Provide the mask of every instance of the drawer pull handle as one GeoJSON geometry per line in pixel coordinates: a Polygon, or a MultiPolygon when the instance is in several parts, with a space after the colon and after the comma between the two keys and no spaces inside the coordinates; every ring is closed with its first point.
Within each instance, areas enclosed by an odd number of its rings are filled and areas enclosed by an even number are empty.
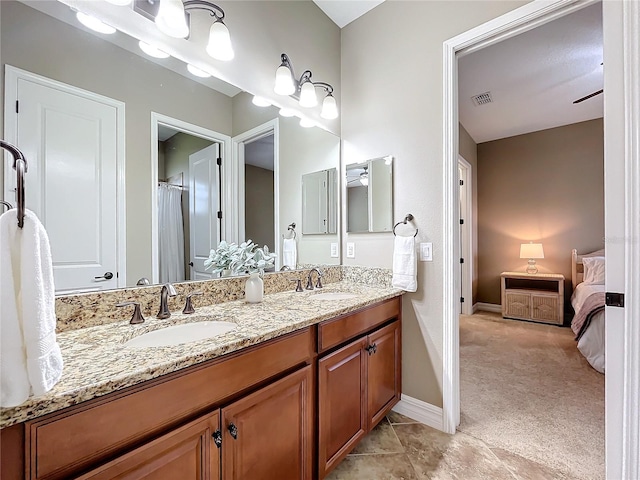
{"type": "Polygon", "coordinates": [[[237,439],[238,431],[237,426],[233,423],[231,423],[228,427],[229,432],[231,436],[235,439],[237,439]]]}
{"type": "Polygon", "coordinates": [[[369,355],[375,354],[377,350],[377,346],[375,343],[370,345],[365,348],[367,351],[369,355]]]}
{"type": "Polygon", "coordinates": [[[212,435],[213,440],[217,448],[221,448],[222,442],[222,433],[218,428],[212,435]]]}

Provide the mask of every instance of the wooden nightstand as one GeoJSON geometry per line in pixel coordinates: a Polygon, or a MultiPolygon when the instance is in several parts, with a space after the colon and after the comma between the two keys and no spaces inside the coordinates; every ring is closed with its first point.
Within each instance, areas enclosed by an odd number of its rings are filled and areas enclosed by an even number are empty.
{"type": "Polygon", "coordinates": [[[564,300],[564,276],[560,274],[529,274],[525,272],[502,272],[501,277],[501,294],[502,314],[503,318],[519,319],[561,325],[563,324],[564,300]]]}

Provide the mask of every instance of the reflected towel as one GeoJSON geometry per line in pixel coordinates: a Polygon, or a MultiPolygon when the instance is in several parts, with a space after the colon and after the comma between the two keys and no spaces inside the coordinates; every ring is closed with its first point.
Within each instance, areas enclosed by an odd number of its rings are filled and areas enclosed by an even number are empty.
{"type": "Polygon", "coordinates": [[[285,238],[283,241],[283,266],[286,265],[293,270],[295,270],[297,265],[297,247],[296,243],[295,238],[285,238]]]}
{"type": "Polygon", "coordinates": [[[417,262],[415,244],[415,238],[412,236],[395,236],[394,242],[392,286],[410,292],[415,292],[417,289],[417,262]]]}
{"type": "Polygon", "coordinates": [[[34,213],[26,209],[23,230],[17,226],[16,210],[12,209],[0,217],[0,326],[1,330],[0,369],[0,406],[5,407],[15,406],[25,402],[30,394],[42,395],[52,388],[59,380],[62,374],[63,362],[55,331],[56,325],[53,272],[49,241],[46,231],[34,213]]]}

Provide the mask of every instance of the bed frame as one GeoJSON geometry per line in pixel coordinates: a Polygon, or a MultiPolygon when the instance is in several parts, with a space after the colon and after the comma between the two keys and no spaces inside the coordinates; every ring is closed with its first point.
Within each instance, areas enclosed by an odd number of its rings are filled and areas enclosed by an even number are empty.
{"type": "Polygon", "coordinates": [[[585,254],[578,254],[576,249],[572,249],[572,287],[575,291],[576,286],[583,281],[584,268],[582,260],[585,257],[605,256],[605,250],[603,249],[589,253],[585,254]]]}

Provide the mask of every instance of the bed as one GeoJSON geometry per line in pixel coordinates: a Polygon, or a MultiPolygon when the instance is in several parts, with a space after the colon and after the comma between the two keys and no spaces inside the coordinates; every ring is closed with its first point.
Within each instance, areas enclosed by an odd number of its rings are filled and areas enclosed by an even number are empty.
{"type": "Polygon", "coordinates": [[[572,249],[572,282],[573,290],[571,301],[575,314],[571,324],[571,328],[576,336],[579,351],[583,354],[592,367],[600,373],[604,373],[605,365],[605,319],[604,250],[600,250],[586,254],[578,254],[576,249],[572,249]]]}

